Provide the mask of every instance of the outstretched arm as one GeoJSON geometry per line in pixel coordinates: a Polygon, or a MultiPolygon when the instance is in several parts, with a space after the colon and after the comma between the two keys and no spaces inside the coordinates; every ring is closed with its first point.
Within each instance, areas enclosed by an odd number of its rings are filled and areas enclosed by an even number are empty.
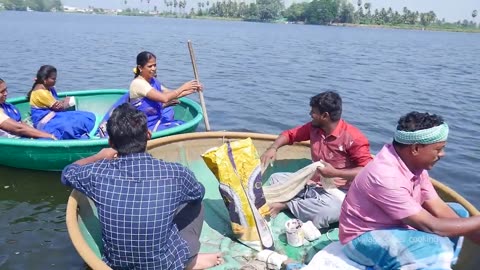
{"type": "Polygon", "coordinates": [[[159,102],[166,103],[171,101],[172,100],[186,96],[203,89],[202,85],[195,80],[194,80],[187,82],[175,90],[171,90],[162,86],[162,90],[167,90],[163,92],[155,91],[148,91],[147,95],[146,96],[150,99],[159,102]]]}
{"type": "Polygon", "coordinates": [[[311,123],[308,123],[301,126],[298,126],[292,129],[285,131],[281,133],[270,147],[268,147],[266,151],[262,154],[261,158],[261,162],[263,169],[270,161],[275,160],[277,149],[285,145],[290,144],[296,142],[305,141],[310,139],[311,123]]]}
{"type": "Polygon", "coordinates": [[[45,138],[56,139],[53,135],[36,129],[25,124],[21,122],[17,122],[11,119],[6,120],[0,124],[0,129],[4,130],[14,135],[31,138],[45,138]]]}
{"type": "Polygon", "coordinates": [[[419,230],[443,236],[457,236],[464,235],[471,236],[470,238],[480,244],[480,237],[473,237],[480,229],[480,216],[475,216],[468,218],[460,218],[456,217],[444,218],[439,218],[434,216],[424,209],[423,208],[420,212],[414,215],[407,217],[402,220],[405,224],[409,225],[419,230]]]}
{"type": "Polygon", "coordinates": [[[263,168],[265,168],[269,162],[275,160],[276,158],[276,153],[278,149],[279,148],[283,146],[288,144],[289,142],[288,138],[282,135],[279,135],[272,145],[268,147],[261,157],[261,164],[263,168]]]}

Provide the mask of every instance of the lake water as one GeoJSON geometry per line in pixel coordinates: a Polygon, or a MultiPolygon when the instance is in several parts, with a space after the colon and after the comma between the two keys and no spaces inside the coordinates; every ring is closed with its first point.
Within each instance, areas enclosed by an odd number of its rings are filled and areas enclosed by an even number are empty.
{"type": "MultiPolygon", "coordinates": [[[[127,88],[132,77],[136,54],[145,49],[157,54],[159,79],[170,87],[176,87],[193,76],[186,40],[193,40],[200,79],[205,86],[205,98],[211,125],[214,130],[236,130],[278,134],[283,130],[309,121],[309,97],[326,90],[336,90],[342,95],[344,103],[343,117],[360,128],[370,140],[373,154],[378,152],[383,144],[390,141],[399,116],[413,110],[426,111],[443,115],[451,128],[446,157],[431,171],[431,175],[452,187],[480,208],[480,166],[479,135],[480,119],[479,70],[480,34],[274,24],[220,21],[24,12],[0,12],[0,77],[8,82],[10,97],[25,95],[31,86],[37,70],[42,64],[52,64],[58,68],[57,89],[61,91],[108,88],[127,88]]],[[[0,167],[0,269],[83,269],[84,265],[73,248],[67,235],[64,214],[69,191],[61,185],[59,173],[26,171],[0,167]]],[[[8,153],[0,153],[0,158],[8,157],[8,153]]]]}

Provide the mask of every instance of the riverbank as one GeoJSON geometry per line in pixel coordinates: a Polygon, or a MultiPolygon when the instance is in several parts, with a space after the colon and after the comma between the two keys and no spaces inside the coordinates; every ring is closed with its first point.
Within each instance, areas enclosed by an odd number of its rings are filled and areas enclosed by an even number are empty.
{"type": "Polygon", "coordinates": [[[387,25],[365,24],[360,24],[338,23],[332,23],[331,26],[344,27],[352,27],[369,28],[376,29],[374,28],[391,29],[416,30],[425,31],[436,31],[455,32],[478,33],[480,33],[480,28],[467,28],[451,26],[451,27],[447,26],[437,25],[432,25],[425,27],[418,25],[387,25]]]}

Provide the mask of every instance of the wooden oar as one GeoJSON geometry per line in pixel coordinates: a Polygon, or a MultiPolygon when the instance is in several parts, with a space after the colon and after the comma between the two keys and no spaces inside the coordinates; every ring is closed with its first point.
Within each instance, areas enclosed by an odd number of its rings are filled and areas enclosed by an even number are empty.
{"type": "MultiPolygon", "coordinates": [[[[199,92],[200,101],[204,117],[205,127],[206,131],[210,131],[210,126],[207,113],[206,107],[203,94],[203,91],[199,91],[198,94],[199,92]]],[[[192,43],[189,39],[188,41],[188,46],[193,69],[194,73],[195,80],[199,81],[198,73],[196,64],[195,57],[192,45],[192,43]]]]}

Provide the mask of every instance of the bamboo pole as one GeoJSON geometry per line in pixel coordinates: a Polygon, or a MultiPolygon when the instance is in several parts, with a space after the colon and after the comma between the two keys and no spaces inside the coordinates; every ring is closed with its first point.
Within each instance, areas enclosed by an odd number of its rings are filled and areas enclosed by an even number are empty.
{"type": "MultiPolygon", "coordinates": [[[[200,99],[200,102],[203,113],[206,131],[210,131],[210,126],[207,113],[205,102],[203,94],[203,91],[198,91],[200,99]]],[[[189,39],[188,42],[188,47],[192,64],[195,79],[199,82],[199,78],[196,64],[195,55],[193,50],[192,43],[189,39]]]]}

